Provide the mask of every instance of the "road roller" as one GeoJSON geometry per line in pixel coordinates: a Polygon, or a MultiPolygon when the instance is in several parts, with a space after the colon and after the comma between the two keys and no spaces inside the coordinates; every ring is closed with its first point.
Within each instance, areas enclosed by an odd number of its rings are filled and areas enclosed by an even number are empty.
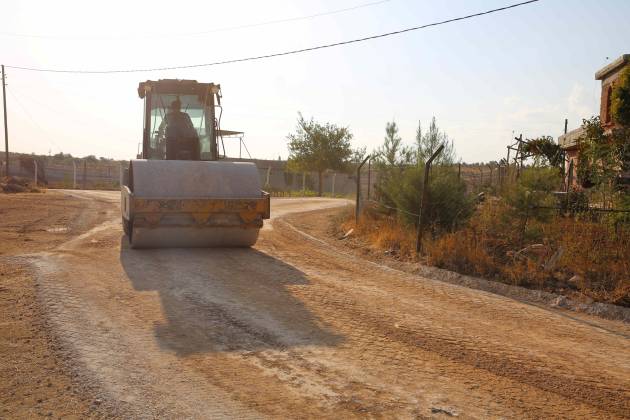
{"type": "Polygon", "coordinates": [[[248,247],[255,244],[264,219],[270,218],[270,195],[261,190],[259,173],[254,163],[248,162],[228,161],[219,154],[221,103],[221,88],[219,84],[198,82],[194,80],[164,79],[141,82],[138,87],[138,95],[144,102],[143,134],[142,149],[124,172],[121,181],[121,205],[123,229],[132,248],[195,247],[248,247]]]}

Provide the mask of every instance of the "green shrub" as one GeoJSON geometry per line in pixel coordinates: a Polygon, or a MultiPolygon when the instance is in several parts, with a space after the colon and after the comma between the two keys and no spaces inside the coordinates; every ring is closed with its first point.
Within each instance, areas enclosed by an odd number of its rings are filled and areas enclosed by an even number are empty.
{"type": "MultiPolygon", "coordinates": [[[[431,171],[429,183],[429,203],[425,215],[427,223],[437,229],[444,231],[451,231],[467,220],[474,208],[473,199],[466,194],[466,185],[452,169],[444,167],[434,167],[431,171]]],[[[411,166],[403,169],[399,177],[390,180],[383,185],[383,193],[395,208],[403,210],[398,213],[400,218],[408,224],[417,224],[418,218],[415,214],[419,212],[424,174],[424,166],[411,166]]]]}
{"type": "Polygon", "coordinates": [[[518,182],[505,189],[503,193],[506,201],[512,208],[514,217],[523,218],[533,217],[539,220],[546,220],[555,212],[551,209],[544,209],[544,207],[556,207],[556,201],[552,193],[557,190],[562,181],[561,177],[555,168],[547,167],[534,167],[528,169],[523,172],[518,182]]]}

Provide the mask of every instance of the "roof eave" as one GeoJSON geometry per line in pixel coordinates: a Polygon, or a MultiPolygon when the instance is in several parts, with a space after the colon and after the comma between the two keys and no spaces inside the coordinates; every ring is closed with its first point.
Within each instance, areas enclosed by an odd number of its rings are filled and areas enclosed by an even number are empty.
{"type": "Polygon", "coordinates": [[[619,68],[624,66],[630,62],[630,54],[624,54],[618,58],[614,61],[599,70],[595,74],[595,80],[602,80],[619,68]]]}

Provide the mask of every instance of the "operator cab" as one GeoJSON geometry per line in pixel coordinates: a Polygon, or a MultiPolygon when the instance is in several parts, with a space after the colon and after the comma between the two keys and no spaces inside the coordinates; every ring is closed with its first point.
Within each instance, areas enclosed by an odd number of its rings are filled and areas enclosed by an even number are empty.
{"type": "Polygon", "coordinates": [[[144,99],[144,119],[142,153],[142,159],[163,160],[217,160],[217,123],[215,119],[215,106],[220,106],[220,86],[212,83],[199,83],[193,80],[162,79],[158,81],[148,81],[139,83],[138,92],[140,98],[144,99]]]}

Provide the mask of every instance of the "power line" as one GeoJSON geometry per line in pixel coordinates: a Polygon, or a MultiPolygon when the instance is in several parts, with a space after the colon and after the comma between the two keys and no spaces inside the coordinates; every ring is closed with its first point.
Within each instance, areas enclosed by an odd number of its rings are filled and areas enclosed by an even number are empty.
{"type": "Polygon", "coordinates": [[[541,0],[529,0],[523,2],[455,18],[423,25],[361,38],[288,51],[235,59],[231,59],[201,64],[159,67],[152,68],[136,69],[96,70],[73,70],[27,67],[6,65],[5,67],[20,70],[56,73],[89,74],[104,74],[148,72],[207,67],[234,63],[259,60],[313,51],[328,48],[362,42],[387,37],[404,33],[428,28],[465,20],[515,8],[540,1],[541,0]]]}
{"type": "MultiPolygon", "coordinates": [[[[93,40],[106,40],[130,38],[181,37],[198,36],[221,32],[231,31],[272,25],[311,19],[326,16],[343,13],[363,8],[371,7],[392,1],[390,0],[378,0],[350,7],[301,16],[273,20],[254,23],[211,29],[213,30],[176,34],[164,34],[139,34],[126,37],[81,37],[82,40],[88,39],[93,40]]],[[[12,33],[0,32],[0,36],[62,40],[75,40],[79,38],[69,36],[64,36],[12,33]]]]}
{"type": "Polygon", "coordinates": [[[32,116],[25,106],[21,102],[15,94],[13,89],[9,89],[7,84],[7,89],[15,101],[21,109],[33,126],[34,126],[41,131],[46,139],[52,146],[57,148],[61,153],[61,149],[49,136],[48,131],[44,130],[39,124],[32,116]]]}

